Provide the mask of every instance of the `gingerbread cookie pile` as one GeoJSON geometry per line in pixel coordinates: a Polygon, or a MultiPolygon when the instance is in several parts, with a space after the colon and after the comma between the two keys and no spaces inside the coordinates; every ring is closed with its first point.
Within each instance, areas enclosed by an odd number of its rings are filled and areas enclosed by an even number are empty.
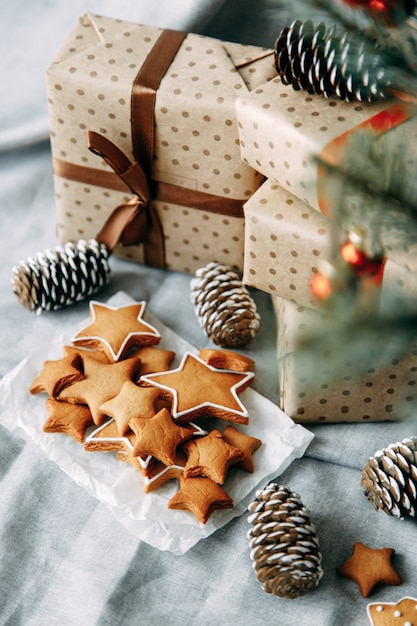
{"type": "Polygon", "coordinates": [[[145,493],[152,491],[172,478],[179,479],[179,488],[168,504],[168,508],[189,511],[204,525],[215,510],[233,508],[233,501],[223,488],[229,468],[233,466],[247,472],[254,472],[252,454],[261,446],[261,441],[240,431],[234,424],[247,425],[249,420],[248,413],[238,394],[250,385],[254,377],[254,362],[246,356],[225,350],[201,350],[198,356],[186,352],[177,368],[171,368],[176,352],[157,347],[162,337],[158,331],[144,320],[145,302],[115,308],[92,300],[90,304],[90,319],[83,329],[73,337],[71,346],[64,346],[62,358],[45,362],[40,373],[30,386],[30,394],[47,393],[46,406],[49,417],[42,426],[44,431],[69,435],[84,445],[86,451],[111,451],[122,461],[128,462],[142,474],[145,493]],[[205,430],[194,422],[201,418],[217,418],[231,422],[222,432],[216,426],[205,430]]]}

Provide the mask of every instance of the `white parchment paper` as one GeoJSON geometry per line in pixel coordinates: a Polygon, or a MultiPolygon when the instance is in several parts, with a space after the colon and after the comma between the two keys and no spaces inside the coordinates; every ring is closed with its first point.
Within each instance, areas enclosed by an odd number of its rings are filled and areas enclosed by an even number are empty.
{"type": "MultiPolygon", "coordinates": [[[[109,508],[122,525],[140,539],[161,550],[167,550],[178,555],[183,554],[200,540],[208,536],[245,511],[256,490],[281,474],[293,460],[302,456],[314,435],[302,426],[297,424],[274,404],[251,388],[238,395],[249,412],[249,426],[236,425],[239,430],[262,440],[262,445],[253,455],[255,470],[253,474],[234,468],[230,469],[223,488],[234,499],[234,509],[215,511],[204,526],[190,512],[169,510],[166,504],[178,489],[178,481],[172,480],[151,493],[144,493],[141,474],[133,467],[116,459],[115,455],[109,452],[86,452],[81,444],[64,434],[44,433],[42,429],[47,417],[44,394],[32,396],[27,389],[40,372],[46,359],[60,359],[63,355],[62,347],[70,344],[74,334],[88,322],[87,318],[78,326],[58,330],[51,320],[50,340],[42,351],[30,354],[0,381],[0,423],[36,443],[44,453],[75,481],[109,508]]],[[[185,351],[197,353],[196,349],[146,311],[144,318],[162,334],[161,348],[175,351],[176,359],[172,367],[177,365],[185,351]]],[[[113,306],[127,305],[134,301],[126,294],[120,291],[107,302],[113,306]]],[[[216,426],[221,432],[227,426],[228,422],[217,419],[216,426]]]]}

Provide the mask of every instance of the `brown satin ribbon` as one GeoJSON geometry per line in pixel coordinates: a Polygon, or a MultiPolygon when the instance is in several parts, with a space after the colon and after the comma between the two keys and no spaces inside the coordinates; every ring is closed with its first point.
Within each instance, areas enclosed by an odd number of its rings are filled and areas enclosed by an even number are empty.
{"type": "Polygon", "coordinates": [[[112,250],[119,240],[125,245],[142,242],[144,246],[145,263],[159,267],[165,267],[163,230],[157,213],[152,206],[151,198],[174,204],[221,214],[233,217],[243,217],[243,200],[230,199],[161,182],[151,180],[154,140],[156,92],[165,74],[187,34],[181,31],[163,30],[137,74],[133,83],[131,95],[131,125],[132,143],[135,162],[131,163],[124,153],[113,143],[101,135],[92,131],[87,131],[88,146],[91,151],[104,159],[114,172],[82,166],[53,158],[53,167],[55,175],[79,182],[127,193],[133,192],[135,197],[114,210],[96,239],[103,242],[112,250]]]}

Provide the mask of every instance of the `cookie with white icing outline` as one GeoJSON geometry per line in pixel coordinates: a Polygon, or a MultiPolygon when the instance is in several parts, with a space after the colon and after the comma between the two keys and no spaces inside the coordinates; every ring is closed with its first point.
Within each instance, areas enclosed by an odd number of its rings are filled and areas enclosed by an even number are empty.
{"type": "Polygon", "coordinates": [[[143,346],[150,346],[158,344],[161,340],[161,335],[153,326],[144,321],[143,316],[145,311],[146,303],[140,302],[126,306],[116,307],[90,300],[90,322],[72,338],[72,344],[91,349],[102,349],[112,361],[118,361],[126,357],[131,349],[143,346]]]}
{"type": "Polygon", "coordinates": [[[417,626],[417,599],[412,597],[404,597],[396,602],[378,602],[367,604],[367,615],[370,622],[371,626],[417,626]]]}
{"type": "Polygon", "coordinates": [[[254,376],[253,372],[240,372],[215,368],[209,365],[199,357],[186,351],[178,368],[155,374],[151,374],[139,377],[141,382],[159,387],[167,397],[172,399],[172,416],[174,420],[181,422],[192,420],[202,416],[215,417],[243,424],[249,424],[249,413],[237,395],[252,383],[254,376]]]}

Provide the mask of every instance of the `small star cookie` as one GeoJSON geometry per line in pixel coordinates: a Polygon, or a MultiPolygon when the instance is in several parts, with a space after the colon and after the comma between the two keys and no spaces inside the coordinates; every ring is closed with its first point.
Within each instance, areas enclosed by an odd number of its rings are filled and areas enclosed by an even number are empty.
{"type": "Polygon", "coordinates": [[[69,435],[78,442],[83,442],[87,428],[93,423],[91,413],[88,407],[84,405],[76,405],[48,398],[46,401],[46,406],[48,411],[49,417],[43,426],[43,431],[50,433],[61,433],[69,435]]]}
{"type": "Polygon", "coordinates": [[[60,394],[59,399],[75,404],[88,404],[95,424],[100,425],[106,420],[106,414],[100,409],[101,405],[118,395],[123,385],[126,380],[134,380],[140,367],[140,359],[133,357],[119,362],[111,363],[102,363],[93,357],[83,356],[84,374],[84,379],[79,381],[64,389],[60,394]]]}
{"type": "Polygon", "coordinates": [[[202,415],[216,417],[244,424],[248,423],[248,412],[238,397],[238,393],[250,385],[254,377],[252,372],[244,373],[214,368],[198,357],[186,351],[178,368],[161,373],[145,375],[140,378],[141,381],[157,386],[172,398],[172,415],[174,420],[185,421],[202,415]]]}
{"type": "Polygon", "coordinates": [[[191,478],[186,478],[182,475],[179,479],[180,489],[168,502],[168,509],[186,510],[191,512],[202,524],[206,523],[214,511],[220,509],[229,509],[233,508],[233,499],[223,490],[221,486],[208,478],[203,477],[191,478]]]}
{"type": "Polygon", "coordinates": [[[170,465],[175,464],[176,452],[178,445],[193,435],[194,429],[190,427],[181,427],[173,421],[170,412],[164,408],[151,418],[142,418],[136,417],[130,420],[129,424],[131,428],[136,435],[136,439],[133,454],[137,456],[150,455],[161,461],[166,465],[170,465]]]}
{"type": "Polygon", "coordinates": [[[152,373],[162,372],[168,370],[175,357],[175,352],[170,350],[166,350],[153,346],[145,346],[138,349],[136,355],[141,361],[140,375],[144,375],[152,373]]]}
{"type": "Polygon", "coordinates": [[[48,360],[44,362],[41,372],[29,387],[30,394],[34,395],[45,392],[53,399],[57,398],[62,390],[73,383],[84,378],[82,371],[82,360],[80,354],[75,354],[67,355],[60,359],[54,360],[48,360]]]}
{"type": "Polygon", "coordinates": [[[72,344],[93,349],[101,348],[113,361],[118,361],[124,358],[132,347],[156,345],[160,342],[161,336],[155,328],[143,320],[145,308],[145,301],[121,307],[114,307],[94,301],[90,301],[90,323],[72,338],[72,344]]]}
{"type": "Polygon", "coordinates": [[[262,442],[260,439],[250,436],[237,430],[234,426],[228,425],[223,432],[223,439],[230,444],[238,448],[243,452],[243,459],[237,463],[237,467],[250,473],[254,473],[254,465],[252,457],[253,453],[261,446],[262,442]]]}
{"type": "Polygon", "coordinates": [[[402,597],[399,601],[394,603],[388,602],[380,602],[372,603],[367,605],[367,613],[371,626],[417,626],[417,599],[410,597],[402,597]]]}
{"type": "Polygon", "coordinates": [[[395,552],[393,548],[372,549],[360,542],[356,542],[353,549],[353,553],[351,557],[337,568],[337,573],[341,576],[352,580],[356,582],[363,597],[367,597],[377,584],[398,585],[402,583],[402,579],[392,565],[391,560],[395,552]]]}
{"type": "Polygon", "coordinates": [[[223,484],[225,482],[227,471],[230,466],[243,460],[244,455],[241,450],[226,442],[219,431],[215,429],[210,432],[207,436],[197,439],[193,439],[183,444],[182,448],[185,452],[187,456],[187,461],[184,470],[184,478],[202,476],[207,477],[219,484],[223,484]]]}
{"type": "Polygon", "coordinates": [[[133,417],[148,418],[152,418],[157,412],[155,406],[160,393],[159,389],[152,387],[143,387],[136,385],[132,380],[127,380],[123,385],[118,395],[106,402],[100,406],[100,411],[109,416],[115,419],[120,435],[126,435],[130,429],[129,422],[133,417]]]}

